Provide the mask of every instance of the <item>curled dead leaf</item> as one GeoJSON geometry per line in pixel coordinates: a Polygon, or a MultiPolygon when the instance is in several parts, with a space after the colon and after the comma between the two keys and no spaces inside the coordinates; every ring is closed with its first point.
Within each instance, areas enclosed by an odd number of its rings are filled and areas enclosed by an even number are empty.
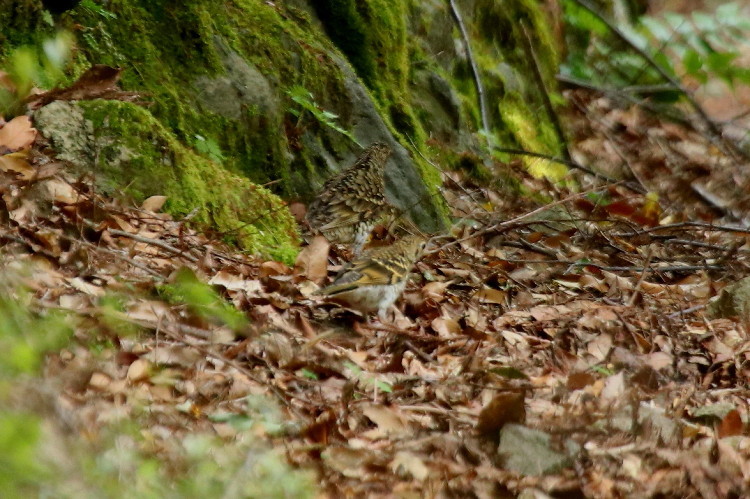
{"type": "Polygon", "coordinates": [[[150,374],[151,368],[150,362],[144,359],[138,359],[131,364],[128,369],[127,374],[127,379],[133,382],[144,380],[148,378],[150,374]]]}
{"type": "Polygon", "coordinates": [[[485,287],[476,292],[475,297],[482,303],[487,303],[492,304],[503,305],[507,304],[507,292],[487,287],[485,287]]]}
{"type": "Polygon", "coordinates": [[[424,299],[431,299],[439,303],[445,299],[445,292],[449,285],[450,285],[450,281],[435,281],[427,283],[425,286],[423,286],[421,291],[424,299]]]}
{"type": "Polygon", "coordinates": [[[29,148],[36,138],[37,130],[32,127],[31,119],[27,116],[18,116],[5,124],[0,130],[0,148],[5,148],[11,151],[15,151],[23,149],[29,148]]]}
{"type": "Polygon", "coordinates": [[[404,451],[396,452],[396,455],[390,465],[392,471],[397,474],[406,473],[410,475],[415,479],[419,481],[424,481],[429,475],[429,469],[420,457],[413,453],[404,451]]]}
{"type": "Polygon", "coordinates": [[[141,205],[141,209],[145,211],[158,212],[163,206],[168,198],[162,195],[154,195],[144,200],[141,205]]]}
{"type": "Polygon", "coordinates": [[[450,318],[438,317],[432,321],[431,326],[434,331],[438,333],[439,336],[444,337],[452,337],[457,335],[461,333],[461,328],[459,323],[457,320],[450,318]]]}
{"type": "Polygon", "coordinates": [[[32,180],[36,174],[36,169],[27,162],[26,158],[26,154],[22,152],[17,152],[0,156],[0,171],[7,172],[14,172],[23,180],[32,180]]]}
{"type": "Polygon", "coordinates": [[[330,244],[324,236],[315,236],[310,243],[310,244],[301,250],[297,257],[295,265],[295,271],[318,285],[327,277],[328,267],[328,257],[330,244]]]}

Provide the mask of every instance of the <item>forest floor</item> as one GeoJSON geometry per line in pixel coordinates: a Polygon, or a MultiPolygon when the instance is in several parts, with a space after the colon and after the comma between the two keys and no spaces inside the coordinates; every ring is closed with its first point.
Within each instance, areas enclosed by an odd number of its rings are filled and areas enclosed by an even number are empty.
{"type": "MultiPolygon", "coordinates": [[[[68,344],[46,355],[40,376],[20,379],[10,393],[16,407],[43,419],[45,457],[63,470],[72,448],[103,455],[125,448],[159,465],[156,477],[194,476],[222,481],[224,496],[263,496],[261,485],[243,479],[294,481],[271,466],[257,473],[259,448],[282,450],[284,464],[307,472],[325,496],[546,497],[724,497],[744,495],[750,483],[750,440],[747,429],[750,344],[746,322],[709,313],[706,306],[725,286],[749,274],[748,233],[730,218],[742,208],[736,162],[701,134],[632,109],[617,109],[609,100],[578,91],[569,93],[572,158],[630,181],[612,183],[573,168],[571,189],[528,176],[517,163],[509,166],[536,202],[477,184],[460,172],[444,172],[446,197],[459,223],[417,264],[393,322],[379,323],[310,295],[340,267],[342,255],[319,239],[303,250],[295,267],[242,255],[221,242],[159,212],[164,198],[150,198],[138,208],[97,195],[86,180],[71,180],[39,137],[24,156],[0,161],[0,248],[4,280],[30,290],[23,300],[40,335],[39,319],[53,313],[74,330],[68,344]],[[195,469],[195,453],[219,462],[248,434],[254,439],[231,474],[195,469]],[[195,434],[218,441],[196,450],[195,434]],[[134,431],[113,438],[125,422],[134,431]]],[[[117,469],[121,480],[144,492],[160,490],[138,470],[117,469]]],[[[66,480],[81,483],[91,479],[72,470],[66,480]]]]}

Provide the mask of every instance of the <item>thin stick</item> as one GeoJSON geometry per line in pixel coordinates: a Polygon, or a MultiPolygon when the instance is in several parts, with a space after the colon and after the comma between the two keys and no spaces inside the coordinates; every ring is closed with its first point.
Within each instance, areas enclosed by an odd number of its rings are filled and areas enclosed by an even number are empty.
{"type": "Polygon", "coordinates": [[[696,126],[683,116],[672,111],[668,108],[657,106],[643,99],[636,98],[627,92],[620,89],[598,86],[586,81],[563,75],[558,74],[556,78],[559,82],[609,95],[613,95],[626,100],[632,104],[639,106],[656,115],[665,117],[692,130],[696,130],[696,126]]]}
{"type": "Polygon", "coordinates": [[[502,153],[520,155],[525,155],[539,158],[565,165],[571,168],[579,170],[602,180],[612,183],[620,183],[635,193],[644,194],[648,191],[643,187],[632,182],[619,180],[602,173],[593,170],[576,162],[541,153],[534,152],[521,149],[509,148],[494,148],[493,150],[502,153]]]}
{"type": "MultiPolygon", "coordinates": [[[[411,137],[407,134],[407,138],[411,144],[416,153],[425,161],[436,170],[441,173],[450,181],[457,187],[461,190],[475,203],[481,207],[483,206],[481,202],[474,198],[473,194],[469,191],[459,182],[453,179],[443,170],[422,154],[422,153],[416,146],[411,137]]],[[[488,212],[490,211],[485,208],[483,209],[488,212]]]]}
{"type": "Polygon", "coordinates": [[[689,228],[693,227],[699,229],[704,229],[712,231],[725,232],[732,232],[746,234],[750,234],[750,229],[744,228],[710,224],[710,223],[690,221],[682,222],[646,228],[645,229],[628,233],[618,233],[610,234],[614,237],[633,237],[648,233],[659,231],[672,229],[689,228]]]}
{"type": "Polygon", "coordinates": [[[633,307],[640,291],[642,285],[646,277],[647,271],[651,269],[651,263],[653,252],[653,248],[649,247],[645,264],[644,268],[627,302],[627,307],[633,307]]]}
{"type": "Polygon", "coordinates": [[[523,220],[556,206],[564,204],[573,200],[578,199],[592,192],[599,191],[603,188],[596,188],[572,195],[560,200],[545,205],[507,221],[501,222],[488,226],[460,239],[457,239],[429,252],[425,252],[425,255],[436,253],[450,247],[482,235],[502,229],[511,227],[517,223],[523,220]]]}
{"type": "Polygon", "coordinates": [[[185,258],[193,263],[197,263],[199,259],[165,242],[116,229],[111,229],[107,229],[110,234],[117,236],[126,237],[139,242],[159,247],[177,255],[185,258]]]}
{"type": "Polygon", "coordinates": [[[515,259],[503,258],[502,261],[513,263],[534,264],[565,265],[573,267],[593,267],[603,271],[616,272],[651,272],[655,273],[662,272],[691,272],[703,270],[721,270],[725,267],[716,265],[708,265],[678,266],[680,265],[657,267],[639,267],[617,266],[607,266],[595,263],[588,262],[557,260],[543,260],[515,259]]]}
{"type": "Polygon", "coordinates": [[[490,145],[490,129],[486,103],[485,92],[481,80],[478,67],[475,60],[471,47],[470,40],[461,15],[454,1],[455,0],[449,0],[449,5],[453,16],[458,26],[465,46],[478,96],[482,126],[488,145],[490,145]]]}
{"type": "Polygon", "coordinates": [[[546,112],[561,146],[563,156],[565,160],[570,161],[571,157],[567,141],[561,123],[552,103],[549,96],[549,91],[546,86],[540,70],[540,66],[525,22],[522,18],[520,23],[524,34],[525,42],[523,45],[528,57],[531,61],[532,74],[542,95],[542,101],[546,112]]]}

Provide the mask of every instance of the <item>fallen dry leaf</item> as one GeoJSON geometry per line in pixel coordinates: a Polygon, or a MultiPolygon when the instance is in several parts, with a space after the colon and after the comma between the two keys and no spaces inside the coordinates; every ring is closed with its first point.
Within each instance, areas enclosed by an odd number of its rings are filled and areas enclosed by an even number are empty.
{"type": "Polygon", "coordinates": [[[31,119],[27,116],[17,116],[0,128],[0,151],[4,148],[10,151],[15,151],[28,148],[33,144],[37,134],[37,130],[32,127],[31,119]]]}
{"type": "Polygon", "coordinates": [[[25,154],[18,152],[0,156],[0,171],[7,172],[15,172],[21,180],[32,180],[36,175],[36,169],[28,163],[25,154]]]}
{"type": "Polygon", "coordinates": [[[328,274],[328,260],[330,244],[324,236],[315,236],[310,243],[310,244],[301,250],[297,257],[295,265],[295,271],[299,274],[304,276],[311,281],[317,284],[321,284],[328,274]]]}
{"type": "Polygon", "coordinates": [[[141,205],[141,209],[145,211],[158,212],[163,206],[167,200],[167,196],[159,195],[155,195],[149,197],[143,201],[141,205]]]}

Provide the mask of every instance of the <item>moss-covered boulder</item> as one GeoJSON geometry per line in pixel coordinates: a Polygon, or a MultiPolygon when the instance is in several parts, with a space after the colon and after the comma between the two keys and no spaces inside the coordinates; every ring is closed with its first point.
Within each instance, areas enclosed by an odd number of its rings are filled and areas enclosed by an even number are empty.
{"type": "Polygon", "coordinates": [[[289,262],[293,260],[297,240],[295,222],[278,197],[238,175],[228,172],[215,163],[182,146],[170,132],[146,110],[133,104],[114,101],[95,100],[76,103],[58,101],[41,108],[34,116],[36,125],[58,152],[58,157],[70,163],[73,175],[93,178],[104,193],[141,200],[153,195],[164,195],[168,197],[166,208],[176,215],[197,214],[197,221],[214,227],[227,239],[238,243],[247,249],[289,262]]]}
{"type": "MultiPolygon", "coordinates": [[[[161,143],[168,143],[172,162],[165,176],[181,180],[172,186],[169,209],[179,214],[195,203],[196,192],[210,193],[215,186],[197,186],[208,179],[224,178],[222,197],[243,200],[248,184],[227,179],[245,178],[283,198],[308,200],[330,175],[354,159],[363,146],[377,140],[391,144],[395,152],[386,169],[388,196],[425,230],[432,231],[445,227],[445,205],[440,193],[440,176],[427,160],[458,158],[463,151],[490,158],[481,130],[477,95],[467,55],[467,48],[446,1],[432,0],[291,0],[279,3],[260,0],[113,0],[84,2],[50,22],[39,0],[0,1],[0,16],[6,23],[0,34],[0,65],[15,46],[40,43],[61,28],[76,33],[77,43],[69,82],[94,63],[124,68],[122,87],[143,93],[152,104],[141,111],[128,104],[84,105],[79,109],[95,129],[103,123],[122,137],[143,137],[143,125],[151,118],[161,143]],[[289,94],[301,88],[311,96],[305,106],[289,94]],[[199,178],[185,179],[200,169],[199,178]],[[202,168],[217,170],[209,176],[202,168]]],[[[541,8],[535,0],[455,0],[465,19],[469,38],[487,93],[492,143],[521,147],[548,154],[559,153],[559,145],[541,105],[542,90],[533,77],[535,67],[524,48],[524,26],[531,33],[542,79],[553,89],[557,60],[541,8]]],[[[252,227],[240,241],[258,250],[261,233],[277,231],[272,238],[293,243],[285,220],[272,226],[265,218],[200,197],[201,219],[228,231],[230,213],[252,227]]],[[[137,176],[155,173],[145,154],[142,168],[132,168],[126,175],[112,168],[97,177],[104,184],[126,186],[136,201],[148,193],[149,179],[137,176]]],[[[260,188],[268,202],[283,210],[282,204],[260,188]]]]}

